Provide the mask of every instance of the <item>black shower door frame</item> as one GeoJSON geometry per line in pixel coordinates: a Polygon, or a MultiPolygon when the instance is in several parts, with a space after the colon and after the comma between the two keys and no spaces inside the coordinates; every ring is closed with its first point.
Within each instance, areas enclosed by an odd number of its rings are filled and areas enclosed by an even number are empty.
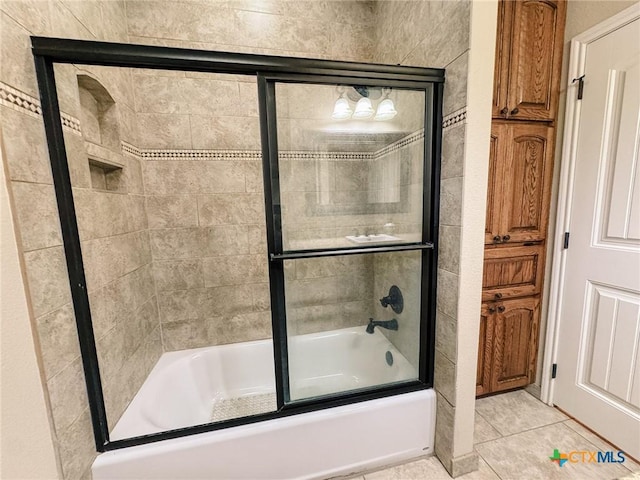
{"type": "Polygon", "coordinates": [[[46,136],[59,215],[96,447],[101,452],[289,416],[433,387],[434,365],[440,170],[444,69],[384,65],[221,52],[40,37],[31,37],[46,136]],[[80,243],[55,81],[54,63],[78,64],[249,75],[257,78],[264,179],[268,255],[276,384],[277,410],[273,412],[183,428],[119,440],[110,440],[80,243]],[[416,243],[333,249],[283,251],[280,204],[275,87],[277,82],[379,86],[420,90],[425,92],[423,216],[421,241],[416,243]],[[358,254],[371,254],[398,251],[420,251],[422,256],[419,375],[416,380],[291,402],[289,393],[284,274],[284,260],[358,254]]]}

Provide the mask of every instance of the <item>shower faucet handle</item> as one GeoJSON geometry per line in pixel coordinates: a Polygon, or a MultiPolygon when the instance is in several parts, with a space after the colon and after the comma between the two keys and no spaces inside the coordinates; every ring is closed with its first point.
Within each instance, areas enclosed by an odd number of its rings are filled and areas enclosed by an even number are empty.
{"type": "Polygon", "coordinates": [[[388,295],[380,299],[381,306],[385,308],[388,306],[391,306],[392,310],[399,315],[403,310],[404,307],[403,296],[398,286],[394,285],[390,289],[388,295]]]}

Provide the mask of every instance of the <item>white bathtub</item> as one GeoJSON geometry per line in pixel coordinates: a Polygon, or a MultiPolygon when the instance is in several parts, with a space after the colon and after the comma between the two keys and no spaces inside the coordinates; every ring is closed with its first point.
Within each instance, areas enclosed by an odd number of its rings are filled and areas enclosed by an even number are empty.
{"type": "MultiPolygon", "coordinates": [[[[93,479],[236,479],[257,480],[326,478],[351,473],[432,453],[435,422],[435,395],[431,389],[236,427],[108,452],[100,455],[92,465],[93,479]]],[[[258,341],[168,353],[162,356],[112,432],[112,440],[211,422],[215,408],[227,399],[267,398],[275,390],[272,341],[258,341]]],[[[416,378],[415,369],[381,333],[366,334],[363,326],[291,338],[289,349],[292,399],[302,398],[416,378]],[[393,356],[393,366],[386,363],[387,351],[393,356]]],[[[274,411],[274,405],[262,411],[274,411]]]]}

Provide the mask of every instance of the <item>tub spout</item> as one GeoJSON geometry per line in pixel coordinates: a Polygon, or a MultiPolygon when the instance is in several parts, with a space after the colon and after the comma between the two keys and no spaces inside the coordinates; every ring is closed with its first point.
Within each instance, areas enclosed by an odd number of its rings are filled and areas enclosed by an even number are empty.
{"type": "Polygon", "coordinates": [[[376,321],[372,318],[369,318],[369,323],[366,328],[366,332],[370,334],[374,334],[374,329],[376,326],[387,329],[391,330],[395,330],[397,331],[399,327],[397,319],[393,319],[385,321],[376,321]]]}

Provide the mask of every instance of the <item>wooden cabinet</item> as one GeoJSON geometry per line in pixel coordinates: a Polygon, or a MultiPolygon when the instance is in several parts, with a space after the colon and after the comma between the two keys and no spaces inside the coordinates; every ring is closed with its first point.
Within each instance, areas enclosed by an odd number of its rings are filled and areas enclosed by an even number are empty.
{"type": "Polygon", "coordinates": [[[491,147],[487,210],[485,234],[485,243],[493,244],[542,241],[545,237],[548,220],[549,200],[553,166],[553,128],[543,124],[507,122],[493,122],[491,147]]]}
{"type": "Polygon", "coordinates": [[[540,305],[544,277],[544,262],[552,177],[555,132],[566,8],[566,0],[499,0],[489,171],[485,236],[485,253],[476,392],[481,395],[525,386],[535,381],[535,368],[539,341],[540,305]]]}
{"type": "Polygon", "coordinates": [[[554,121],[557,110],[558,95],[564,36],[564,27],[566,12],[566,2],[562,0],[526,0],[514,1],[504,0],[499,3],[494,87],[493,118],[554,121]]]}
{"type": "Polygon", "coordinates": [[[535,380],[540,314],[540,301],[538,296],[517,299],[485,303],[482,308],[481,325],[481,339],[478,355],[478,365],[476,387],[477,395],[507,390],[528,385],[535,380]]]}

